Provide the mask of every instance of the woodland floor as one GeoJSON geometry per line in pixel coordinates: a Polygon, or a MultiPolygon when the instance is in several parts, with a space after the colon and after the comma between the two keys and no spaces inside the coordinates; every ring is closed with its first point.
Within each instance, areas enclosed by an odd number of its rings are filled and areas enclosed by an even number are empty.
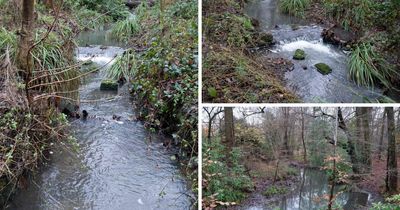
{"type": "MultiPolygon", "coordinates": [[[[379,156],[373,156],[372,161],[372,170],[371,174],[367,176],[359,183],[358,182],[358,187],[367,191],[372,192],[379,193],[383,193],[385,190],[385,186],[386,170],[387,166],[386,163],[386,159],[384,156],[380,161],[378,157],[379,156]]],[[[400,168],[400,157],[397,157],[397,160],[398,168],[400,168]]],[[[400,181],[398,181],[398,186],[400,185],[400,181]]],[[[400,187],[398,187],[398,190],[400,190],[400,187]]]]}

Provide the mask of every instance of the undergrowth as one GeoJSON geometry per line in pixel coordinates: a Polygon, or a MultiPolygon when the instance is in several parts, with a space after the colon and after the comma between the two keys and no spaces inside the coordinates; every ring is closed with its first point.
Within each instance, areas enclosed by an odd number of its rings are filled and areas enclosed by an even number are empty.
{"type": "Polygon", "coordinates": [[[210,207],[214,208],[219,205],[225,206],[236,205],[247,197],[247,193],[253,189],[253,184],[251,178],[245,172],[244,166],[240,164],[241,154],[240,150],[235,147],[227,158],[226,153],[226,147],[221,143],[219,138],[213,138],[209,144],[205,139],[203,142],[203,162],[202,160],[203,174],[202,186],[203,198],[202,202],[204,208],[210,207]],[[229,167],[227,164],[228,160],[232,163],[229,167]]]}
{"type": "Polygon", "coordinates": [[[271,186],[267,188],[263,193],[263,195],[267,197],[271,197],[277,195],[286,194],[288,191],[288,189],[284,187],[276,186],[271,186]]]}
{"type": "Polygon", "coordinates": [[[396,194],[398,195],[393,195],[386,198],[385,201],[386,201],[385,203],[381,202],[375,203],[372,204],[372,210],[399,210],[400,208],[400,194],[396,194]]]}

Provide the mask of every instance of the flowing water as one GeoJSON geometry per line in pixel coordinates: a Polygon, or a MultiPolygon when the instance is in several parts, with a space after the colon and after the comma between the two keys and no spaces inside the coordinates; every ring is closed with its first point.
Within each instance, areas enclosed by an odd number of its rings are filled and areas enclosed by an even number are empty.
{"type": "MultiPolygon", "coordinates": [[[[313,169],[301,169],[299,182],[295,188],[289,194],[274,200],[268,200],[267,198],[261,199],[257,198],[258,202],[245,206],[240,209],[249,210],[268,210],[272,209],[291,210],[312,210],[325,209],[327,208],[328,200],[323,198],[330,194],[330,186],[328,183],[328,179],[326,172],[313,169]]],[[[350,192],[341,190],[345,186],[335,186],[335,195],[337,196],[335,200],[335,205],[343,207],[346,210],[365,209],[374,202],[380,199],[379,197],[370,194],[366,192],[350,192]]],[[[262,195],[253,195],[256,196],[264,196],[262,195]]]]}
{"type": "MultiPolygon", "coordinates": [[[[100,83],[105,74],[101,71],[89,76],[80,88],[80,99],[89,103],[81,103],[81,110],[87,110],[92,117],[85,121],[81,120],[72,121],[72,130],[79,146],[77,150],[72,147],[62,143],[57,143],[51,152],[50,160],[32,179],[28,188],[24,190],[19,190],[12,202],[10,209],[22,210],[87,209],[121,210],[142,209],[190,209],[192,193],[187,188],[187,184],[184,178],[180,173],[177,163],[170,158],[175,151],[167,150],[162,146],[162,136],[148,134],[141,123],[133,120],[135,114],[129,95],[127,87],[122,87],[118,92],[107,92],[99,91],[100,83]],[[117,121],[112,119],[113,114],[123,117],[117,121]]],[[[106,48],[98,46],[78,47],[76,54],[78,60],[92,59],[96,64],[103,65],[112,61],[116,55],[123,53],[123,48],[110,46],[106,48]]],[[[89,44],[104,44],[105,32],[95,34],[91,40],[89,34],[83,34],[82,46],[89,44]]]]}
{"type": "Polygon", "coordinates": [[[275,57],[282,57],[291,60],[295,67],[289,71],[285,72],[286,86],[300,97],[304,102],[323,102],[340,103],[363,102],[376,102],[382,95],[382,91],[376,88],[372,90],[365,87],[360,87],[348,78],[348,57],[346,53],[335,46],[328,44],[322,42],[321,32],[324,26],[312,25],[303,20],[279,13],[278,0],[255,0],[247,5],[245,11],[251,17],[260,21],[260,26],[261,30],[272,33],[277,44],[273,48],[267,51],[266,56],[275,57]],[[314,66],[317,63],[325,63],[332,68],[332,73],[328,75],[323,75],[318,72],[314,66]],[[296,49],[301,49],[305,51],[307,59],[298,61],[292,59],[294,53],[296,49]]]}

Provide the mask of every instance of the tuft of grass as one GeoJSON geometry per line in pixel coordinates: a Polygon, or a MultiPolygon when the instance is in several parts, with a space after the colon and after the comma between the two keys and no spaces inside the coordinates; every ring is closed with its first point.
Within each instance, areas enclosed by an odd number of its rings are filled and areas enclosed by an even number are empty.
{"type": "Polygon", "coordinates": [[[372,87],[379,83],[383,85],[388,88],[391,88],[390,78],[397,74],[397,73],[394,69],[390,68],[388,64],[374,48],[372,44],[368,43],[361,43],[355,46],[355,47],[351,53],[349,61],[349,74],[352,79],[359,85],[367,86],[372,87]]]}
{"type": "Polygon", "coordinates": [[[134,70],[136,67],[136,60],[135,56],[131,50],[127,50],[124,54],[119,56],[113,64],[107,71],[106,76],[109,78],[117,80],[123,78],[125,78],[128,82],[134,75],[134,70]]]}
{"type": "Polygon", "coordinates": [[[139,22],[137,16],[130,16],[123,20],[118,21],[113,27],[111,31],[111,34],[117,39],[121,41],[126,41],[134,35],[138,33],[139,32],[141,27],[139,22]]]}
{"type": "Polygon", "coordinates": [[[310,1],[308,0],[281,0],[280,3],[280,8],[282,11],[283,12],[292,15],[300,17],[303,17],[304,15],[305,10],[309,7],[310,3],[310,1]]]}
{"type": "Polygon", "coordinates": [[[272,197],[272,196],[285,194],[289,191],[284,187],[276,186],[270,186],[272,187],[268,187],[263,193],[264,196],[268,197],[272,197]]]}
{"type": "Polygon", "coordinates": [[[3,27],[0,27],[0,54],[3,54],[5,49],[8,47],[9,47],[10,51],[10,56],[13,57],[15,56],[15,50],[17,46],[17,37],[14,32],[9,31],[3,27]]]}

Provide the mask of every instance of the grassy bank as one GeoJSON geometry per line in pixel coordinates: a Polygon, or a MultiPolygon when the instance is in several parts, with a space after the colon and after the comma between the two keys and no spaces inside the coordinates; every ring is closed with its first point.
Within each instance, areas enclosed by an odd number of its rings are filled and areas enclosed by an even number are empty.
{"type": "Polygon", "coordinates": [[[215,1],[205,0],[203,4],[203,78],[202,97],[205,102],[233,103],[256,102],[297,102],[298,100],[294,94],[289,91],[282,85],[282,80],[277,75],[273,67],[266,62],[259,62],[260,57],[250,52],[250,49],[256,47],[266,47],[272,44],[273,39],[271,35],[256,30],[255,25],[258,25],[243,13],[241,1],[232,0],[224,1],[215,1]]]}

